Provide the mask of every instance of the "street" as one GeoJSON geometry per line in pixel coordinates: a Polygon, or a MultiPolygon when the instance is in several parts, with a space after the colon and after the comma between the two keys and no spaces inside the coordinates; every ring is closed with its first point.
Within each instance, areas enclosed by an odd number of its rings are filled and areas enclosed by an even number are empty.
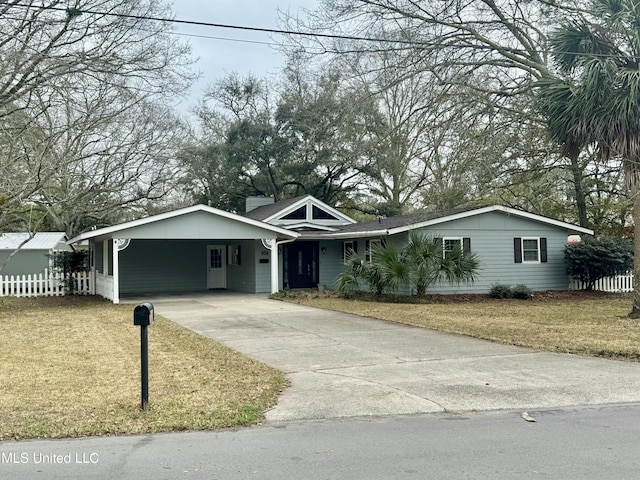
{"type": "Polygon", "coordinates": [[[0,478],[16,480],[81,478],[86,479],[135,479],[143,480],[206,479],[235,480],[258,479],[439,479],[510,479],[547,478],[567,480],[604,479],[632,479],[640,476],[640,404],[630,404],[566,408],[528,412],[537,422],[527,422],[521,417],[522,411],[499,411],[457,414],[445,413],[414,415],[354,418],[272,424],[236,430],[167,434],[148,436],[93,438],[70,440],[11,442],[0,443],[0,478]]]}

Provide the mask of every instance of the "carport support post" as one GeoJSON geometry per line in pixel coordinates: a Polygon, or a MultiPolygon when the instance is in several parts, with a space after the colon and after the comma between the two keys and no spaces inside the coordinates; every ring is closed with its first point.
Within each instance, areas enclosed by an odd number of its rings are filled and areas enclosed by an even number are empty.
{"type": "Polygon", "coordinates": [[[113,267],[113,300],[112,300],[114,304],[119,304],[119,240],[114,238],[112,241],[113,247],[112,246],[113,254],[112,259],[113,267]]]}
{"type": "Polygon", "coordinates": [[[279,283],[278,274],[279,270],[278,259],[278,245],[275,239],[271,243],[271,293],[273,294],[279,292],[279,283]]]}

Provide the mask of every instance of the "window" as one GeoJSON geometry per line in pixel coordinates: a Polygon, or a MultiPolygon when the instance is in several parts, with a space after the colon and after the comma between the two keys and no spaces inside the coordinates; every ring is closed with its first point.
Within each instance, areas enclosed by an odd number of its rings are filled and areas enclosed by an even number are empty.
{"type": "Polygon", "coordinates": [[[366,240],[366,246],[365,259],[366,263],[372,263],[372,253],[375,248],[381,244],[381,240],[379,239],[375,239],[373,240],[366,240]]]}
{"type": "Polygon", "coordinates": [[[241,245],[229,245],[227,253],[228,265],[241,265],[241,245]]]}
{"type": "Polygon", "coordinates": [[[306,220],[307,216],[307,209],[306,205],[305,205],[282,217],[281,218],[281,219],[286,220],[306,220]]]}
{"type": "Polygon", "coordinates": [[[443,257],[446,258],[457,248],[461,248],[462,238],[446,238],[446,236],[443,240],[443,257]]]}
{"type": "Polygon", "coordinates": [[[539,262],[539,246],[538,239],[530,239],[522,238],[522,258],[523,262],[539,262]]]}
{"type": "Polygon", "coordinates": [[[334,216],[332,215],[328,212],[314,205],[313,204],[312,211],[312,217],[313,219],[324,220],[339,220],[334,216]]]}
{"type": "Polygon", "coordinates": [[[516,237],[514,240],[514,259],[515,263],[547,263],[547,239],[543,237],[516,237]]]}
{"type": "Polygon", "coordinates": [[[350,255],[357,253],[357,241],[353,240],[355,241],[345,241],[343,244],[343,256],[345,263],[348,259],[350,255]]]}
{"type": "Polygon", "coordinates": [[[447,258],[456,248],[462,248],[463,253],[469,253],[471,250],[471,239],[468,237],[442,237],[443,258],[447,258]]]}
{"type": "Polygon", "coordinates": [[[218,248],[211,248],[210,253],[210,267],[215,269],[222,268],[222,252],[223,251],[218,248]]]}

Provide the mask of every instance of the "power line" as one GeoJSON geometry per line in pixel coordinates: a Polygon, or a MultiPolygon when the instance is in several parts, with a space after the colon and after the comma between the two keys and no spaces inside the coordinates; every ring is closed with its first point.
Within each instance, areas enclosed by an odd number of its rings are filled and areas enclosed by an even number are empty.
{"type": "Polygon", "coordinates": [[[0,5],[8,6],[21,7],[31,9],[47,10],[64,12],[71,17],[76,17],[83,14],[106,16],[111,16],[139,20],[148,20],[169,23],[196,26],[200,26],[267,33],[285,35],[299,36],[330,39],[337,40],[347,40],[369,42],[391,43],[420,46],[428,46],[430,43],[407,40],[397,40],[384,38],[364,37],[349,35],[303,32],[299,31],[237,25],[187,20],[174,19],[150,16],[146,16],[81,9],[50,6],[27,5],[2,1],[0,5]]]}
{"type": "MultiPolygon", "coordinates": [[[[374,43],[400,44],[405,46],[426,47],[435,47],[442,46],[441,42],[432,42],[384,38],[376,37],[363,37],[355,35],[349,35],[307,32],[270,28],[237,25],[187,20],[174,19],[161,17],[136,15],[85,9],[67,8],[62,7],[30,5],[0,1],[0,5],[6,6],[21,7],[29,9],[47,10],[63,12],[69,17],[75,17],[85,14],[142,20],[147,20],[167,23],[246,31],[316,38],[323,38],[337,40],[345,40],[374,43]]],[[[182,32],[173,32],[179,35],[247,43],[271,45],[278,45],[271,42],[265,42],[201,35],[195,35],[182,32]]],[[[616,55],[592,53],[592,56],[616,58],[616,55]]],[[[467,48],[474,48],[483,50],[488,48],[485,46],[467,45],[467,48]]],[[[322,53],[346,53],[336,49],[326,50],[322,53]]],[[[515,50],[511,53],[519,54],[523,52],[515,50]]],[[[577,54],[579,52],[566,52],[577,54]]],[[[537,53],[545,53],[541,51],[537,53]]]]}

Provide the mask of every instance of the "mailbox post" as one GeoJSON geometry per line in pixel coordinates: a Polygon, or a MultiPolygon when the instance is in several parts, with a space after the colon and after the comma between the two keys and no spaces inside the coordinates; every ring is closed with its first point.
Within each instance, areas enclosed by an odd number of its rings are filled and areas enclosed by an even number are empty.
{"type": "Polygon", "coordinates": [[[154,319],[154,308],[152,304],[148,302],[145,302],[135,307],[134,312],[134,325],[141,327],[141,409],[144,410],[148,402],[148,333],[147,329],[154,319]]]}

